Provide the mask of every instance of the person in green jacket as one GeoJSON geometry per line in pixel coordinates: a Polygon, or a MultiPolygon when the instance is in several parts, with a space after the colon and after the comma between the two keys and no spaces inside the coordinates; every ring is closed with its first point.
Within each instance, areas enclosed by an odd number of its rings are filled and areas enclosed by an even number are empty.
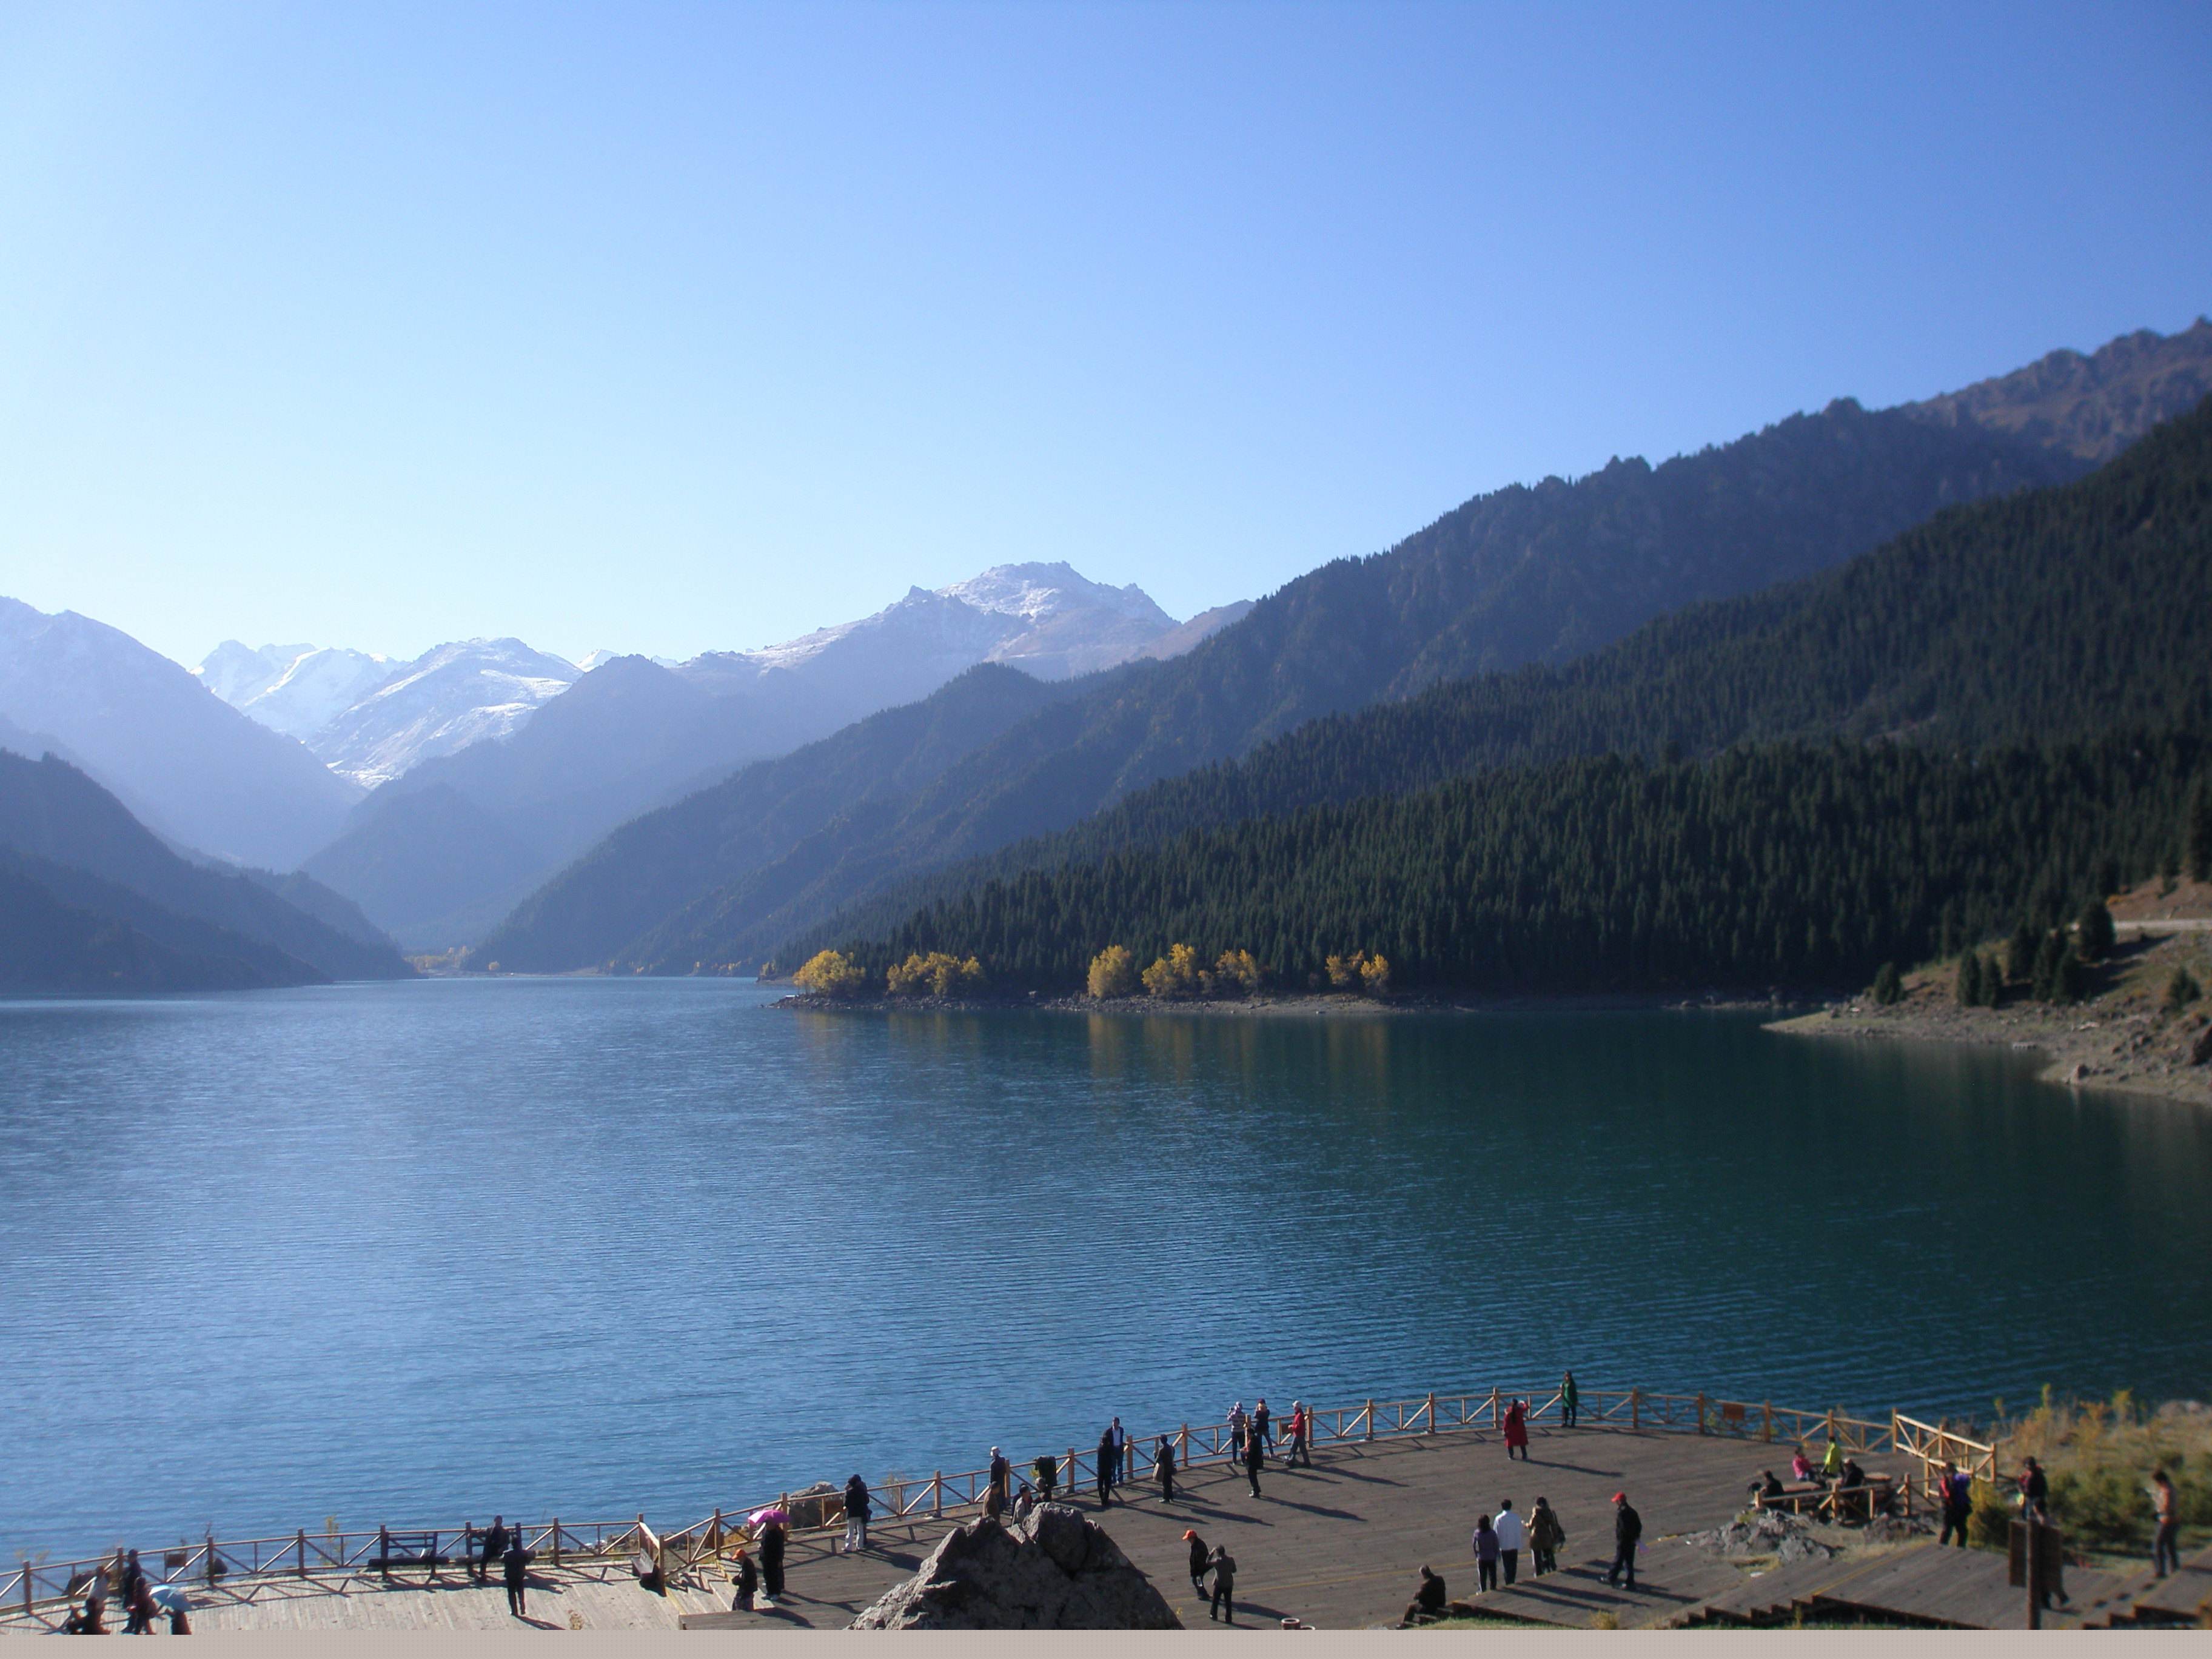
{"type": "Polygon", "coordinates": [[[1560,1391],[1560,1400],[1562,1426],[1571,1428],[1576,1425],[1578,1416],[1579,1394],[1572,1372],[1570,1369],[1565,1373],[1560,1391]]]}

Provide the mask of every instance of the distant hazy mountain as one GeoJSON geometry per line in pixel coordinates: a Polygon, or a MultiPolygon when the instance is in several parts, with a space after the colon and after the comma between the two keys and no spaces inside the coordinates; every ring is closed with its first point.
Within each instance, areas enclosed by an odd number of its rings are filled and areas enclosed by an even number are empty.
{"type": "Polygon", "coordinates": [[[2212,386],[2203,325],[2169,339],[2131,336],[2089,358],[2062,358],[1959,394],[1951,416],[1933,404],[1873,413],[1848,400],[1657,467],[1629,459],[1571,483],[1555,477],[1474,498],[1382,555],[1337,561],[1292,582],[1184,656],[1021,723],[948,769],[901,807],[827,823],[786,855],[695,900],[643,938],[630,964],[686,972],[693,962],[756,962],[846,906],[933,869],[1069,825],[1154,781],[1237,756],[1313,718],[1409,696],[1440,681],[1532,663],[1564,664],[1620,638],[1655,616],[1825,570],[1925,520],[1940,508],[2076,477],[2088,468],[2084,433],[2133,437],[2212,386]]]}
{"type": "MultiPolygon", "coordinates": [[[[167,937],[149,918],[155,911],[222,927],[304,967],[307,977],[350,980],[407,977],[411,972],[389,940],[368,929],[347,902],[298,874],[285,877],[205,866],[180,857],[135,818],[118,799],[81,771],[51,755],[39,761],[0,750],[0,848],[54,867],[40,879],[67,902],[115,912],[158,940],[191,951],[191,941],[167,937]],[[80,884],[69,873],[74,871],[137,896],[146,906],[125,912],[80,884]]],[[[283,963],[261,961],[258,970],[283,978],[283,963]]]]}
{"type": "Polygon", "coordinates": [[[331,772],[298,741],[255,723],[215,696],[187,671],[113,628],[70,611],[50,616],[14,599],[0,599],[0,714],[22,732],[50,739],[162,835],[201,851],[245,864],[288,870],[338,831],[362,788],[331,772]]]}
{"type": "MultiPolygon", "coordinates": [[[[0,850],[0,990],[11,994],[70,994],[244,989],[312,981],[316,976],[299,964],[273,971],[256,963],[254,946],[220,930],[170,917],[155,921],[156,929],[192,940],[184,947],[161,942],[111,910],[70,902],[40,879],[44,864],[0,850]]],[[[136,896],[84,877],[85,884],[121,908],[136,908],[136,896]]]]}
{"type": "Polygon", "coordinates": [[[250,718],[299,738],[335,771],[373,789],[424,761],[509,734],[541,704],[561,693],[581,676],[576,665],[513,639],[450,641],[408,663],[348,648],[266,645],[257,651],[234,641],[220,645],[197,670],[204,683],[250,718]]]}
{"type": "Polygon", "coordinates": [[[423,762],[384,788],[307,867],[411,947],[435,948],[475,940],[532,889],[617,823],[715,782],[746,763],[784,754],[884,709],[923,699],[954,677],[983,662],[1005,662],[1038,679],[1059,680],[1094,663],[1121,661],[1174,632],[1177,624],[1138,590],[1093,584],[1063,563],[1002,567],[937,592],[917,589],[875,615],[757,651],[709,653],[670,667],[641,656],[605,659],[503,738],[423,762]]]}

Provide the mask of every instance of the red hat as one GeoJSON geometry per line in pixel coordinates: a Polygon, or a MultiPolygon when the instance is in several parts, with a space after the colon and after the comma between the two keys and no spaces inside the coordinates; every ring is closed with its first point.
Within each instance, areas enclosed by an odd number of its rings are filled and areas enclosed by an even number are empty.
{"type": "Polygon", "coordinates": [[[1611,1501],[1619,1504],[1626,1502],[1626,1496],[1625,1492],[1617,1492],[1613,1497],[1611,1501]]]}
{"type": "Polygon", "coordinates": [[[1187,1528],[1182,1537],[1186,1540],[1194,1539],[1197,1535],[1194,1529],[1187,1528]]]}

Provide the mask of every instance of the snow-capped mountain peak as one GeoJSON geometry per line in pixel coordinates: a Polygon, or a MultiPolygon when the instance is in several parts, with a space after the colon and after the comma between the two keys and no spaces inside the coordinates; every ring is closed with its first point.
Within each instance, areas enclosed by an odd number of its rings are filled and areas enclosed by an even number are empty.
{"type": "Polygon", "coordinates": [[[993,567],[974,577],[935,591],[939,596],[952,599],[981,611],[1038,621],[1068,611],[1085,609],[1103,611],[1143,623],[1156,623],[1163,632],[1176,626],[1176,620],[1163,611],[1134,583],[1118,588],[1089,580],[1064,562],[1033,562],[993,567]]]}

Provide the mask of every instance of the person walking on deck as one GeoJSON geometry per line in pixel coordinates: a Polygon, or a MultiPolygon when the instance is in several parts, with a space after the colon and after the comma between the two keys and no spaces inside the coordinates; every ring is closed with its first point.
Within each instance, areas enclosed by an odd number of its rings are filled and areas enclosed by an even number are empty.
{"type": "Polygon", "coordinates": [[[872,1496],[863,1478],[856,1473],[850,1477],[844,1489],[843,1499],[846,1524],[844,1550],[848,1554],[868,1548],[868,1528],[872,1511],[872,1496]]]}
{"type": "Polygon", "coordinates": [[[763,1604],[773,1607],[783,1597],[785,1588],[785,1561],[788,1539],[786,1521],[772,1518],[763,1529],[758,1539],[761,1553],[761,1570],[764,1589],[763,1604]]]}
{"type": "Polygon", "coordinates": [[[1233,1594],[1237,1564],[1224,1546],[1216,1547],[1208,1560],[1214,1581],[1209,1612],[1209,1620],[1218,1617],[1224,1623],[1234,1625],[1233,1594]]]}
{"type": "Polygon", "coordinates": [[[1516,1583],[1519,1557],[1525,1540],[1526,1532],[1522,1518],[1514,1511],[1512,1499],[1508,1498],[1502,1500],[1499,1512],[1493,1524],[1498,1540],[1500,1563],[1504,1584],[1510,1586],[1516,1583]]]}
{"type": "Polygon", "coordinates": [[[1941,1523],[1938,1547],[1950,1546],[1955,1538],[1956,1547],[1961,1549],[1967,1547],[1967,1529],[1972,1510],[1971,1481],[1953,1462],[1947,1462],[1940,1486],[1941,1523]]]}
{"type": "Polygon", "coordinates": [[[518,1528],[510,1534],[501,1557],[506,1592],[511,1617],[526,1618],[526,1570],[529,1559],[518,1528]]]}
{"type": "Polygon", "coordinates": [[[1572,1428],[1577,1425],[1579,1411],[1579,1393],[1572,1371],[1569,1370],[1564,1373],[1560,1393],[1561,1423],[1563,1427],[1572,1428]]]}
{"type": "Polygon", "coordinates": [[[1243,1403],[1240,1400],[1233,1403],[1226,1417],[1229,1441],[1227,1460],[1233,1467],[1242,1462],[1249,1422],[1243,1403]]]}
{"type": "Polygon", "coordinates": [[[495,1514],[494,1522],[483,1537],[481,1553],[476,1565],[476,1579],[480,1585],[488,1583],[489,1568],[495,1562],[503,1564],[509,1540],[509,1531],[501,1515],[495,1514]]]}
{"type": "Polygon", "coordinates": [[[1489,1516],[1486,1514],[1479,1516],[1471,1540],[1471,1546],[1478,1567],[1478,1593],[1493,1590],[1498,1587],[1499,1549],[1498,1539],[1489,1516]]]}
{"type": "Polygon", "coordinates": [[[2155,1469],[2149,1486],[2154,1509],[2154,1575],[2161,1579],[2179,1571],[2178,1547],[2178,1507],[2176,1490],[2166,1468],[2155,1469]]]}
{"type": "Polygon", "coordinates": [[[2048,1521],[2048,1478],[2036,1458],[2031,1455],[2025,1458],[2023,1469],[2018,1479],[2024,1513],[2048,1521]]]}
{"type": "Polygon", "coordinates": [[[130,1550],[125,1577],[122,1599],[126,1615],[125,1634],[152,1634],[158,1607],[153,1597],[150,1580],[140,1563],[139,1551],[130,1550]]]}
{"type": "Polygon", "coordinates": [[[1566,1537],[1555,1513],[1545,1497],[1538,1496],[1529,1520],[1529,1537],[1534,1576],[1538,1577],[1558,1570],[1557,1552],[1566,1541],[1566,1537]]]}
{"type": "Polygon", "coordinates": [[[1259,1396],[1251,1416],[1250,1431],[1261,1444],[1264,1452],[1272,1449],[1273,1442],[1272,1413],[1264,1396],[1259,1396]]]}
{"type": "Polygon", "coordinates": [[[1247,1437],[1243,1457],[1243,1465],[1251,1494],[1255,1499],[1261,1495],[1258,1477],[1264,1463],[1265,1448],[1260,1435],[1255,1431],[1247,1437]]]}
{"type": "Polygon", "coordinates": [[[1606,1579],[1608,1586],[1618,1585],[1624,1570],[1626,1576],[1626,1588],[1632,1591],[1635,1589],[1635,1559],[1643,1528],[1640,1516],[1629,1502],[1625,1491],[1614,1493],[1612,1502],[1615,1504],[1615,1555],[1606,1579]]]}
{"type": "Polygon", "coordinates": [[[1516,1399],[1510,1403],[1506,1410],[1504,1425],[1504,1438],[1510,1462],[1517,1449],[1522,1461],[1527,1462],[1528,1440],[1525,1402],[1516,1399]]]}
{"type": "Polygon", "coordinates": [[[1158,1440],[1155,1455],[1155,1472],[1159,1483],[1162,1502],[1173,1502],[1175,1498],[1174,1480],[1176,1470],[1176,1455],[1173,1446],[1165,1436],[1161,1436],[1158,1440]]]}
{"type": "Polygon", "coordinates": [[[1095,1476],[1098,1506],[1103,1509],[1112,1502],[1116,1454],[1112,1429],[1103,1430],[1096,1451],[1095,1476]]]}
{"type": "Polygon", "coordinates": [[[1206,1542],[1194,1529],[1187,1528],[1182,1536],[1188,1546],[1188,1569],[1194,1594],[1202,1601],[1208,1595],[1205,1580],[1210,1562],[1210,1551],[1206,1542]]]}
{"type": "Polygon", "coordinates": [[[1300,1402],[1295,1401],[1288,1422],[1289,1447],[1286,1466],[1302,1465],[1310,1468],[1310,1443],[1312,1431],[1311,1413],[1300,1402]]]}

